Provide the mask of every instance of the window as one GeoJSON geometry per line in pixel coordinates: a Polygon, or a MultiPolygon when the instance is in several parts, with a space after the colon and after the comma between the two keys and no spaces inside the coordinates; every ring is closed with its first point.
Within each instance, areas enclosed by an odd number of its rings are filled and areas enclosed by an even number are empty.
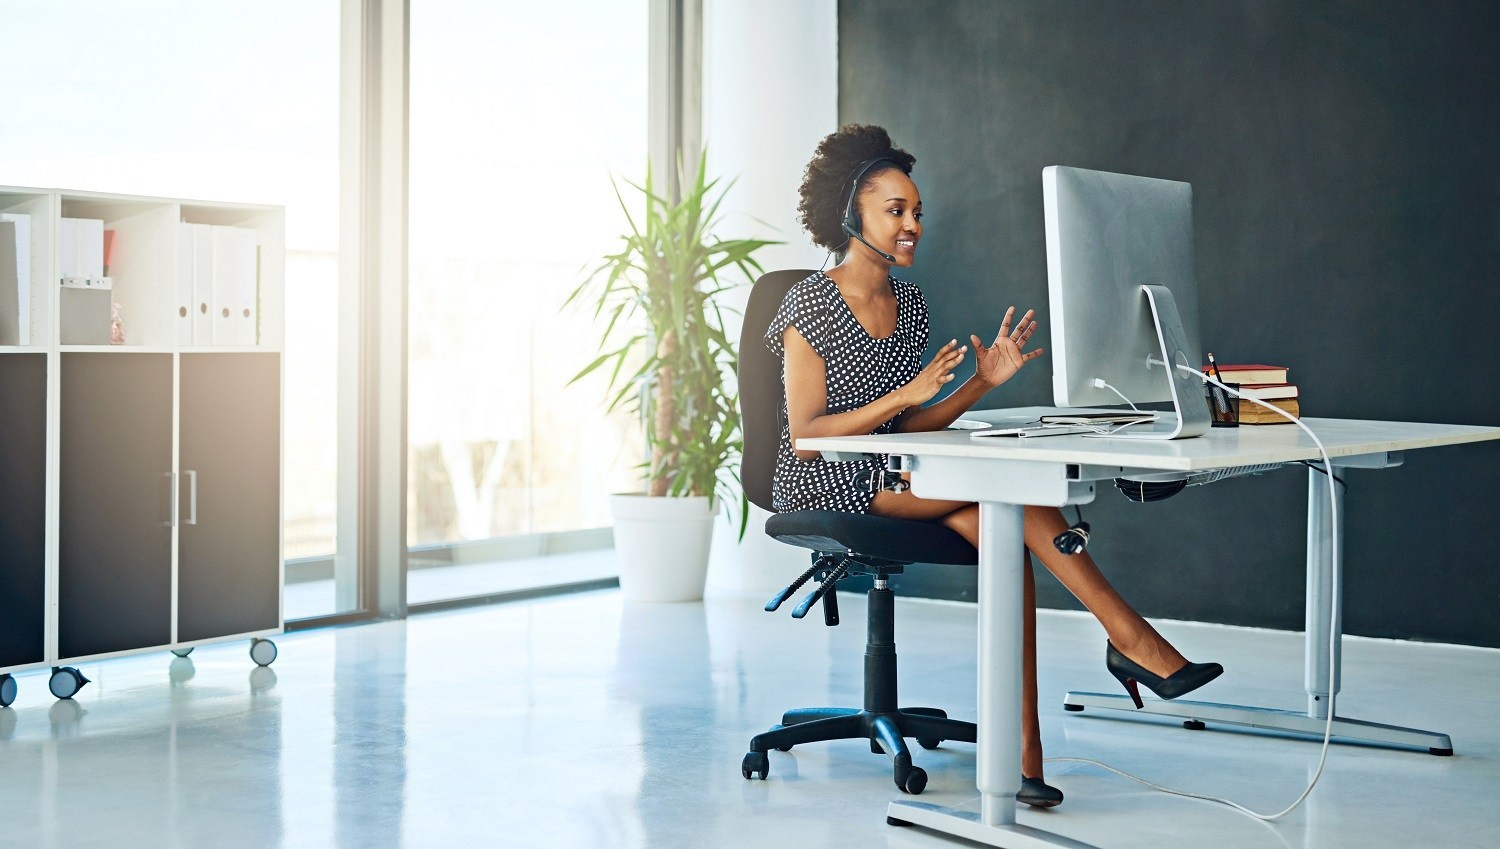
{"type": "Polygon", "coordinates": [[[0,50],[12,72],[0,75],[0,184],[282,205],[286,208],[285,473],[284,555],[288,559],[286,619],[336,612],[331,579],[301,586],[303,578],[316,577],[335,551],[336,441],[335,430],[338,316],[340,4],[285,0],[240,0],[168,5],[138,2],[94,3],[19,0],[5,4],[0,50]]]}
{"type": "Polygon", "coordinates": [[[610,183],[612,175],[640,182],[646,165],[647,7],[642,3],[496,4],[474,0],[413,0],[410,14],[409,189],[408,542],[412,550],[408,600],[417,604],[447,591],[419,588],[424,566],[492,561],[567,547],[607,545],[607,493],[634,488],[641,449],[630,420],[604,415],[598,381],[567,387],[568,379],[598,354],[591,316],[559,309],[590,261],[611,249],[624,223],[610,183]]]}

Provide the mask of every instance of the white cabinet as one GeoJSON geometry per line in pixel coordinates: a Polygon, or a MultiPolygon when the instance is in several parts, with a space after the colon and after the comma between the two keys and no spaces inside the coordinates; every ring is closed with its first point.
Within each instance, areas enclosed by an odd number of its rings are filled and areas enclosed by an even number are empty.
{"type": "Polygon", "coordinates": [[[53,694],[67,698],[85,681],[69,664],[167,648],[184,655],[196,644],[248,638],[257,664],[275,658],[268,636],[282,632],[282,364],[285,213],[278,207],[0,187],[0,213],[25,217],[29,243],[19,297],[0,301],[20,305],[18,344],[0,345],[0,497],[4,498],[0,546],[0,704],[15,698],[15,672],[51,666],[53,694]],[[73,253],[102,230],[104,255],[98,267],[73,253]]]}

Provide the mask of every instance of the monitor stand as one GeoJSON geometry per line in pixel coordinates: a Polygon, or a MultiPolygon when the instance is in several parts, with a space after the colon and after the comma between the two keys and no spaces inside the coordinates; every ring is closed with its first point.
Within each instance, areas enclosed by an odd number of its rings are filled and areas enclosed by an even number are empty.
{"type": "Polygon", "coordinates": [[[1195,352],[1190,363],[1187,339],[1172,293],[1165,286],[1146,284],[1141,286],[1149,305],[1162,358],[1148,357],[1147,369],[1163,367],[1169,384],[1174,411],[1159,413],[1155,421],[1126,427],[1108,434],[1108,438],[1147,439],[1179,439],[1199,436],[1211,430],[1211,420],[1203,392],[1195,352]],[[1185,371],[1176,365],[1187,367],[1191,372],[1185,371]]]}

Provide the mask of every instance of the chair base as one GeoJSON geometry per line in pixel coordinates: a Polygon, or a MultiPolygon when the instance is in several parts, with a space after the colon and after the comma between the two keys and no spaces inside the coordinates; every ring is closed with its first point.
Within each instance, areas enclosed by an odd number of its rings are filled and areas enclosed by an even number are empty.
{"type": "Polygon", "coordinates": [[[852,708],[823,707],[794,709],[783,714],[782,724],[752,738],[741,770],[748,779],[756,772],[763,780],[769,773],[769,749],[787,751],[799,744],[844,739],[868,739],[872,753],[885,753],[892,760],[894,784],[904,792],[919,795],[926,786],[926,772],[913,764],[905,738],[915,738],[923,748],[934,749],[944,741],[975,742],[976,728],[974,723],[950,719],[942,709],[917,707],[881,712],[852,708]]]}
{"type": "Polygon", "coordinates": [[[741,767],[744,778],[768,777],[770,748],[786,751],[799,744],[842,739],[868,739],[872,753],[885,753],[892,761],[894,782],[904,793],[919,794],[926,787],[926,772],[913,764],[905,738],[915,738],[922,747],[932,749],[944,741],[976,742],[976,724],[948,718],[945,711],[935,708],[898,708],[897,683],[897,661],[894,638],[894,596],[885,579],[901,565],[884,563],[874,568],[875,584],[867,593],[868,627],[866,644],[863,708],[801,708],[785,712],[780,725],[753,737],[741,767]]]}

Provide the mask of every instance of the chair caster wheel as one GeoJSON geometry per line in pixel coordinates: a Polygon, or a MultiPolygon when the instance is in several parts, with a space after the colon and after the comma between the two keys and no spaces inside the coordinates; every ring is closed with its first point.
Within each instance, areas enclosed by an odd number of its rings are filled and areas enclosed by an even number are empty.
{"type": "Polygon", "coordinates": [[[1182,724],[1185,729],[1199,731],[1206,729],[1206,724],[1198,720],[1185,720],[1182,724]]]}
{"type": "Polygon", "coordinates": [[[925,771],[919,767],[912,767],[903,778],[896,780],[897,786],[904,792],[911,795],[918,795],[922,793],[927,784],[928,777],[925,771]]]}
{"type": "Polygon", "coordinates": [[[938,738],[917,738],[918,744],[924,749],[929,750],[933,750],[939,747],[942,742],[942,740],[938,738]]]}
{"type": "Polygon", "coordinates": [[[171,653],[176,656],[182,658],[188,657],[193,651],[192,646],[187,648],[173,649],[172,648],[171,653]]]}
{"type": "Polygon", "coordinates": [[[757,773],[761,780],[765,780],[769,774],[769,758],[766,752],[748,752],[742,762],[742,776],[747,780],[756,777],[757,773]]]}
{"type": "Polygon", "coordinates": [[[18,691],[18,685],[13,676],[7,673],[0,676],[0,707],[7,707],[15,701],[18,691]]]}
{"type": "Polygon", "coordinates": [[[887,816],[886,821],[887,825],[897,827],[910,827],[914,824],[908,821],[899,819],[891,816],[887,816]]]}

